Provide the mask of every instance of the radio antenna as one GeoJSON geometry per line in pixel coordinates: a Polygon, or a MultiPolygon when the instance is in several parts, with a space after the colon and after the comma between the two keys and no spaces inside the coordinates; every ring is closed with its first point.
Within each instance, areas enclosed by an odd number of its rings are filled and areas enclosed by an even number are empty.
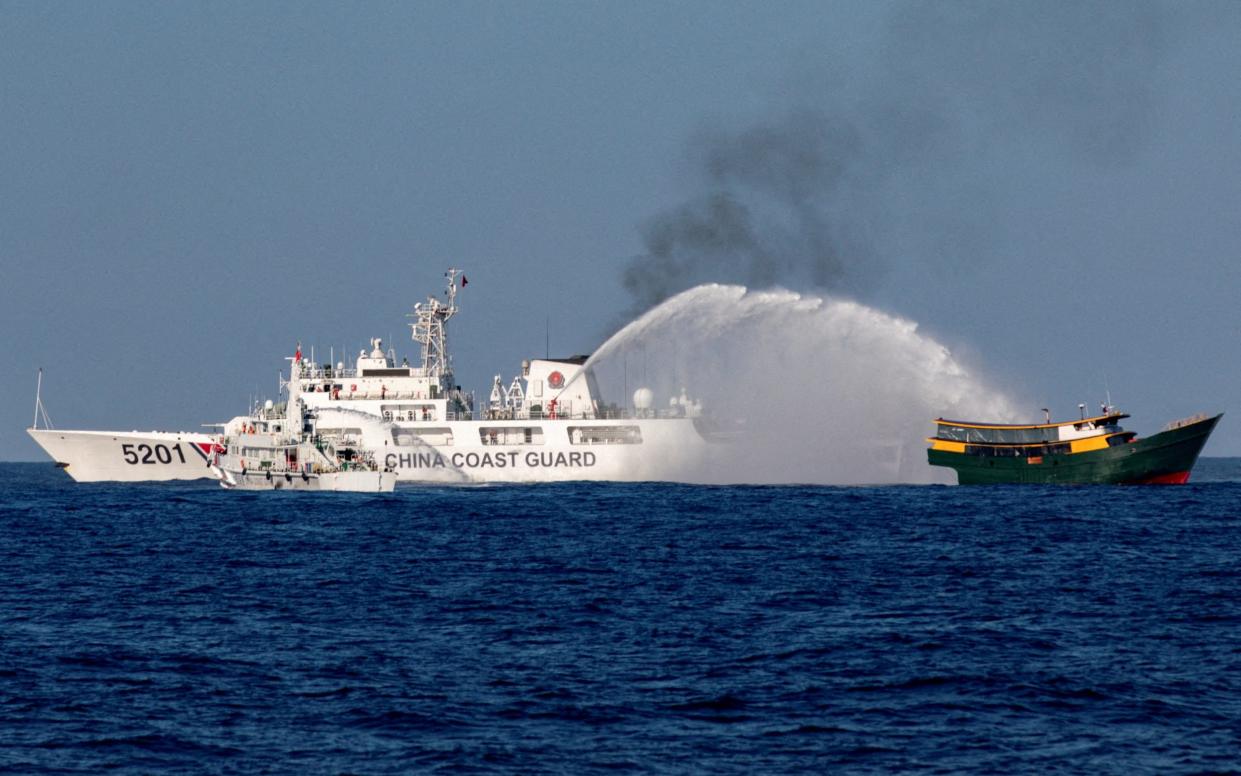
{"type": "Polygon", "coordinates": [[[54,428],[41,401],[41,393],[42,369],[41,366],[38,370],[33,428],[38,429],[39,418],[42,418],[45,430],[54,428]]]}
{"type": "Polygon", "coordinates": [[[41,390],[42,368],[38,368],[36,395],[33,423],[32,424],[33,428],[37,429],[38,427],[39,410],[41,401],[41,390]]]}

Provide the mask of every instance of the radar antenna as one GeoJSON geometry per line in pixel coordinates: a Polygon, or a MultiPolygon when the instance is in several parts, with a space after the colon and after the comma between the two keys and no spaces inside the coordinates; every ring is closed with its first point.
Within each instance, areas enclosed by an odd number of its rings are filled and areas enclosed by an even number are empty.
{"type": "Polygon", "coordinates": [[[415,303],[413,313],[407,315],[416,321],[410,324],[412,339],[421,344],[422,363],[421,372],[426,376],[439,379],[442,385],[452,384],[452,362],[447,343],[446,322],[458,312],[455,300],[457,289],[456,278],[460,270],[451,267],[444,275],[448,280],[446,295],[447,304],[430,295],[425,302],[415,303]]]}

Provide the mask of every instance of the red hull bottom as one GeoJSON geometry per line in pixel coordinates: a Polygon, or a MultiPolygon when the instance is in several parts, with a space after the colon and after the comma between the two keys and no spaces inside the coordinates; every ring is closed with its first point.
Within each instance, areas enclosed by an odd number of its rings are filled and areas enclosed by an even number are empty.
{"type": "Polygon", "coordinates": [[[1189,480],[1190,475],[1190,471],[1184,471],[1158,475],[1146,478],[1130,481],[1129,484],[1177,485],[1184,484],[1189,480]]]}

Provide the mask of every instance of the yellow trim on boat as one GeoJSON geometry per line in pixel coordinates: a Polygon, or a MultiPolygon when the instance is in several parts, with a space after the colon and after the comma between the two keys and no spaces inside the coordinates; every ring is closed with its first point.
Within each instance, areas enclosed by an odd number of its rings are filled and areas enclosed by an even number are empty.
{"type": "Polygon", "coordinates": [[[1109,447],[1108,436],[1095,436],[1082,439],[1072,440],[1070,452],[1073,454],[1092,451],[1109,447]]]}
{"type": "Polygon", "coordinates": [[[932,443],[931,449],[955,453],[965,453],[966,443],[932,438],[927,440],[932,443]]]}

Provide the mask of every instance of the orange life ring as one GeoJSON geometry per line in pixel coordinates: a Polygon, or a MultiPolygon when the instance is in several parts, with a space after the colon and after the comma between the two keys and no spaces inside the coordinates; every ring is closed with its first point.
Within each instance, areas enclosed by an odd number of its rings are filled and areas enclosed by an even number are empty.
{"type": "Polygon", "coordinates": [[[559,371],[552,371],[548,377],[548,383],[551,388],[558,389],[562,387],[564,383],[564,375],[559,371]]]}

